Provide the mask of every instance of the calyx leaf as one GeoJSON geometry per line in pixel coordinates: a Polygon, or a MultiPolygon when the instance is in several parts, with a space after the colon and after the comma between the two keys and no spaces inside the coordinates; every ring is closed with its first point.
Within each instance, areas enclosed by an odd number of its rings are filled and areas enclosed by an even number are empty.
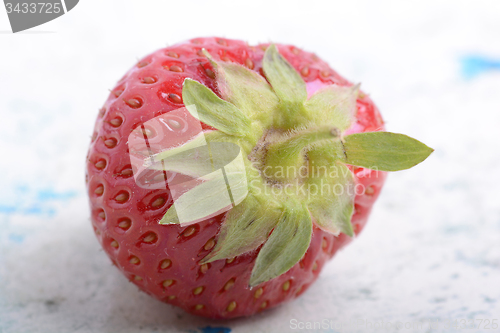
{"type": "Polygon", "coordinates": [[[202,264],[221,259],[231,258],[255,249],[266,241],[271,231],[275,226],[278,221],[280,215],[280,211],[269,203],[264,203],[257,200],[250,194],[245,200],[228,212],[225,220],[221,228],[217,243],[215,247],[200,263],[202,264]]]}
{"type": "Polygon", "coordinates": [[[333,124],[342,131],[344,131],[348,129],[355,118],[355,114],[357,110],[356,106],[356,102],[359,90],[359,85],[348,87],[334,85],[330,85],[320,90],[310,97],[305,104],[306,110],[313,114],[314,118],[318,123],[325,124],[333,124]]]}
{"type": "Polygon", "coordinates": [[[216,71],[216,79],[217,87],[223,99],[233,104],[250,118],[257,118],[262,121],[266,122],[270,121],[269,113],[277,107],[279,100],[266,80],[259,74],[237,63],[223,62],[216,62],[205,49],[203,51],[216,71]]]}
{"type": "Polygon", "coordinates": [[[227,134],[241,137],[248,135],[251,123],[249,118],[240,110],[234,105],[220,98],[211,90],[207,87],[196,81],[191,79],[185,79],[182,92],[182,97],[187,109],[202,122],[219,130],[227,134]],[[196,105],[196,113],[190,111],[191,105],[196,105]]]}
{"type": "Polygon", "coordinates": [[[325,170],[325,174],[319,175],[308,179],[308,188],[315,188],[315,193],[310,193],[311,198],[308,204],[309,211],[314,218],[317,225],[322,229],[335,235],[339,235],[341,232],[351,237],[353,236],[353,230],[351,220],[354,208],[355,188],[355,181],[352,172],[344,165],[340,163],[335,163],[325,170]]]}
{"type": "Polygon", "coordinates": [[[285,209],[280,217],[277,225],[271,235],[258,254],[250,279],[250,286],[255,286],[259,284],[270,280],[286,272],[294,266],[305,254],[310,244],[312,233],[312,221],[308,210],[302,205],[296,204],[285,209]]]}
{"type": "Polygon", "coordinates": [[[145,166],[151,169],[174,172],[196,178],[205,179],[205,176],[228,165],[237,157],[240,152],[240,147],[234,143],[228,142],[212,142],[208,141],[205,145],[195,146],[191,142],[200,141],[196,138],[183,145],[154,155],[145,161],[145,166]]]}
{"type": "Polygon", "coordinates": [[[383,171],[396,171],[410,168],[425,160],[434,150],[417,140],[402,134],[387,132],[367,132],[348,135],[344,137],[345,163],[348,164],[383,171]]]}
{"type": "Polygon", "coordinates": [[[152,155],[149,159],[145,160],[145,167],[151,167],[157,163],[163,160],[195,148],[200,147],[206,145],[206,135],[200,134],[195,137],[181,145],[173,148],[164,150],[156,154],[152,155]]]}
{"type": "Polygon", "coordinates": [[[168,224],[179,224],[180,222],[178,218],[177,213],[175,207],[175,205],[172,205],[167,211],[162,218],[158,223],[161,224],[165,225],[168,224]]]}
{"type": "Polygon", "coordinates": [[[301,105],[307,100],[307,95],[306,84],[299,74],[293,67],[279,52],[277,48],[273,43],[267,49],[264,55],[263,64],[264,72],[273,89],[282,102],[287,105],[301,105]]]}

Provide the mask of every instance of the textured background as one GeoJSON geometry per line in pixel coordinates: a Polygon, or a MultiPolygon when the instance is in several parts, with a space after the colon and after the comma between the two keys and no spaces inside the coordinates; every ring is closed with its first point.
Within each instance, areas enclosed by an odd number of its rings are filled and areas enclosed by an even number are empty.
{"type": "Polygon", "coordinates": [[[291,1],[197,1],[123,0],[118,2],[86,0],[59,19],[23,33],[10,35],[6,12],[0,7],[0,235],[0,329],[1,333],[116,332],[293,332],[289,321],[319,321],[327,319],[345,327],[324,332],[477,332],[477,329],[444,329],[446,320],[500,319],[500,98],[500,1],[291,1]],[[298,300],[252,318],[226,322],[213,322],[192,316],[139,292],[114,268],[97,243],[90,224],[83,175],[86,151],[97,112],[113,85],[137,59],[158,48],[195,36],[212,35],[248,40],[252,43],[271,41],[294,44],[319,55],[350,80],[362,83],[362,88],[371,94],[386,119],[388,130],[405,133],[423,141],[437,150],[426,162],[411,170],[391,174],[363,234],[326,266],[318,281],[298,300]],[[398,322],[411,326],[423,322],[423,327],[396,329],[387,326],[398,322]],[[438,330],[429,330],[429,322],[440,324],[438,330]],[[359,326],[346,326],[354,320],[359,326]]]}

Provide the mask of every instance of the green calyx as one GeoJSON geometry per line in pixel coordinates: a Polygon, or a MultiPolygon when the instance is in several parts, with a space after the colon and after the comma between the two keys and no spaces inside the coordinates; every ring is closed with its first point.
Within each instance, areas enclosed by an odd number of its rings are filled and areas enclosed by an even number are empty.
{"type": "Polygon", "coordinates": [[[215,247],[199,264],[234,257],[260,248],[248,285],[254,286],[272,279],[288,271],[304,256],[311,240],[313,225],[336,235],[343,233],[353,237],[351,221],[354,208],[355,177],[346,164],[384,171],[393,171],[407,169],[425,160],[433,150],[422,143],[405,135],[385,132],[374,132],[343,135],[355,119],[356,108],[359,86],[343,87],[332,85],[320,90],[308,99],[305,83],[298,72],[280,54],[276,46],[272,45],[266,50],[263,60],[264,77],[238,64],[216,61],[204,50],[214,69],[219,96],[197,81],[185,79],[182,96],[188,111],[202,122],[216,129],[181,146],[157,154],[145,164],[147,168],[180,173],[200,181],[199,185],[181,195],[160,221],[161,225],[194,222],[227,211],[215,247]],[[224,196],[232,203],[228,209],[224,196]]]}
{"type": "Polygon", "coordinates": [[[306,166],[306,162],[307,152],[321,145],[328,145],[340,140],[340,131],[337,127],[326,126],[324,127],[314,127],[288,133],[280,138],[273,142],[269,142],[266,146],[265,169],[264,175],[269,175],[271,181],[288,182],[292,181],[300,176],[298,172],[301,166],[306,166]]]}

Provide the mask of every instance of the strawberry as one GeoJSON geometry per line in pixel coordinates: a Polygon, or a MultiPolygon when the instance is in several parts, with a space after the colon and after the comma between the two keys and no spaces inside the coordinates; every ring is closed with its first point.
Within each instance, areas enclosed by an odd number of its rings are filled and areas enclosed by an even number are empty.
{"type": "Polygon", "coordinates": [[[92,225],[99,242],[112,261],[131,281],[148,294],[197,315],[214,318],[231,318],[251,315],[297,297],[316,280],[326,261],[363,229],[371,209],[380,192],[388,171],[407,169],[424,160],[433,150],[419,142],[400,134],[384,132],[384,123],[378,110],[369,97],[339,75],[315,55],[288,45],[267,45],[250,46],[241,41],[218,38],[197,38],[155,52],[138,62],[117,84],[99,113],[88,155],[86,182],[90,199],[92,225]],[[180,113],[186,122],[182,133],[155,141],[162,129],[155,126],[161,123],[182,126],[173,118],[180,113]],[[208,190],[199,184],[223,184],[223,191],[208,190]],[[210,179],[205,168],[210,165],[218,172],[210,179]],[[231,204],[224,203],[224,196],[231,192],[231,204]],[[323,193],[324,186],[341,190],[323,193]],[[182,187],[191,182],[191,189],[182,187]]]}

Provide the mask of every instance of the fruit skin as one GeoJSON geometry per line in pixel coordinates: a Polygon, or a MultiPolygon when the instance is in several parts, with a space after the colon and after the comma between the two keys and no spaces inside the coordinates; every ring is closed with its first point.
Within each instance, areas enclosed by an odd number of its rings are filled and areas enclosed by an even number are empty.
{"type": "MultiPolygon", "coordinates": [[[[127,277],[143,291],[163,301],[180,307],[193,314],[213,318],[231,318],[250,315],[294,298],[304,292],[317,277],[326,261],[352,239],[342,233],[336,237],[315,227],[309,248],[303,259],[285,274],[251,289],[247,286],[258,249],[230,260],[219,260],[200,267],[198,263],[212,249],[225,213],[191,226],[159,225],[158,222],[173,202],[168,190],[145,190],[135,184],[128,154],[127,139],[132,130],[141,124],[159,115],[182,107],[182,86],[185,78],[193,78],[216,92],[212,67],[201,51],[203,47],[217,60],[237,62],[262,74],[261,63],[267,43],[253,47],[241,41],[218,38],[197,38],[155,52],[138,62],[116,85],[98,116],[92,141],[88,152],[86,181],[90,200],[92,222],[97,238],[112,261],[127,277]]],[[[350,85],[348,81],[340,76],[314,54],[303,51],[293,46],[277,44],[279,51],[302,76],[307,85],[308,95],[329,84],[350,85]]],[[[366,191],[356,196],[352,223],[356,235],[362,230],[385,180],[386,173],[362,168],[352,168],[357,184],[362,184],[366,191]]],[[[382,130],[384,126],[379,111],[368,96],[360,93],[356,122],[347,133],[352,133],[382,130]]]]}

